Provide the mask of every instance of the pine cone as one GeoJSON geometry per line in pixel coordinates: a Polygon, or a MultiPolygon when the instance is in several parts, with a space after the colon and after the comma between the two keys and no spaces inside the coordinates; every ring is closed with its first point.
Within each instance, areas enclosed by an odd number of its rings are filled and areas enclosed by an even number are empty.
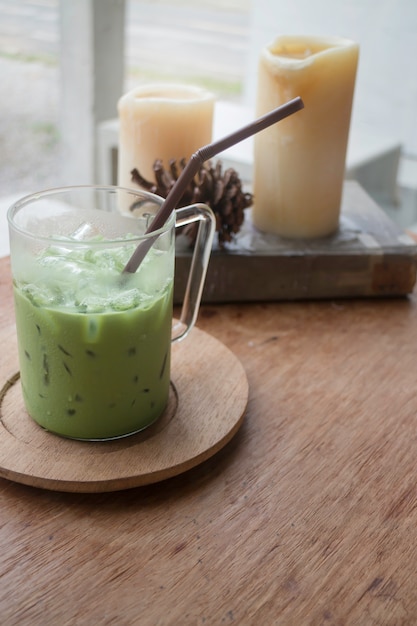
{"type": "MultiPolygon", "coordinates": [[[[240,178],[238,174],[233,168],[228,168],[223,174],[221,162],[219,160],[213,168],[210,162],[203,164],[197,174],[187,187],[177,207],[186,206],[197,202],[207,204],[212,210],[216,219],[216,230],[220,247],[223,247],[225,242],[230,242],[235,234],[239,231],[244,219],[244,209],[250,206],[254,200],[252,194],[243,192],[240,178]]],[[[153,168],[155,176],[155,182],[153,183],[143,178],[137,168],[131,171],[132,181],[147,190],[162,197],[166,198],[170,190],[179,176],[178,166],[175,160],[169,161],[169,171],[165,170],[161,160],[157,159],[154,163],[153,168]]],[[[198,224],[191,224],[182,230],[190,239],[191,245],[194,244],[198,229],[198,224]]],[[[182,172],[187,162],[183,158],[179,164],[182,172]]]]}

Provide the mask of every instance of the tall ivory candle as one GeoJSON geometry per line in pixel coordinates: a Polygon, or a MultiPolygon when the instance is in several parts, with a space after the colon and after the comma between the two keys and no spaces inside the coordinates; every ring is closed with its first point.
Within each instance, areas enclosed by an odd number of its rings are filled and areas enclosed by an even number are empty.
{"type": "Polygon", "coordinates": [[[154,181],[153,165],[156,159],[161,159],[165,168],[169,168],[169,161],[174,158],[177,162],[184,157],[187,161],[195,151],[211,142],[212,134],[214,103],[214,96],[206,90],[193,86],[161,83],[140,86],[130,91],[121,97],[118,103],[119,120],[120,124],[118,166],[118,185],[128,187],[136,186],[131,182],[131,170],[138,169],[141,175],[148,180],[154,181]]]}
{"type": "Polygon", "coordinates": [[[282,36],[261,51],[259,66],[257,96],[257,114],[261,115],[296,96],[301,96],[305,106],[303,110],[258,134],[254,137],[254,194],[253,223],[258,229],[292,238],[311,238],[329,235],[338,229],[351,113],[359,51],[358,45],[353,41],[336,37],[282,36]]]}

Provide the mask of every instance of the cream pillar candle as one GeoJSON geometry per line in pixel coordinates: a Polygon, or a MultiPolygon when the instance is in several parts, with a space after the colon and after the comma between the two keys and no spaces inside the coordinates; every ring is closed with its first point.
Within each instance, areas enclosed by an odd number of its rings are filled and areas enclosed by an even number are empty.
{"type": "Polygon", "coordinates": [[[338,227],[351,113],[359,50],[358,44],[350,40],[332,37],[311,37],[281,36],[262,50],[259,65],[257,97],[257,114],[261,115],[296,96],[301,96],[305,106],[303,110],[258,134],[254,137],[254,195],[253,222],[258,229],[292,238],[311,238],[329,235],[338,227]]]}
{"type": "Polygon", "coordinates": [[[121,97],[118,104],[120,127],[118,163],[118,185],[126,187],[135,187],[131,180],[131,170],[136,168],[146,180],[154,181],[153,164],[157,158],[162,159],[165,168],[168,168],[170,159],[179,160],[184,157],[187,161],[197,149],[211,142],[212,134],[214,103],[214,95],[204,89],[192,86],[162,83],[139,86],[121,97]]]}

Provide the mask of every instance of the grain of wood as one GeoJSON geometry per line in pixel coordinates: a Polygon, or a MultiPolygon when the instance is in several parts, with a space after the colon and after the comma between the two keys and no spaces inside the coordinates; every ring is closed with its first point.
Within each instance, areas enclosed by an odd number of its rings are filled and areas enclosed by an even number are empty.
{"type": "MultiPolygon", "coordinates": [[[[250,392],[247,414],[242,427],[230,443],[211,459],[183,474],[160,483],[111,494],[56,493],[0,480],[0,548],[1,560],[0,613],[4,624],[144,624],[169,626],[202,624],[277,625],[323,624],[355,626],[414,625],[417,621],[417,598],[415,592],[415,565],[417,556],[416,411],[417,306],[415,293],[410,298],[236,305],[207,305],[202,308],[197,326],[225,344],[241,361],[248,377],[250,392]]],[[[10,305],[1,301],[1,328],[10,324],[10,305]]],[[[1,291],[7,290],[7,261],[0,263],[1,291]]]]}

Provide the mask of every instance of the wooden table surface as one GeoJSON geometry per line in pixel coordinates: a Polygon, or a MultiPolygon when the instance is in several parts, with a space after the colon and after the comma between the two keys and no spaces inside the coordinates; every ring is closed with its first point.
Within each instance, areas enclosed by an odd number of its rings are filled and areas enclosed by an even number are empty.
{"type": "MultiPolygon", "coordinates": [[[[198,326],[224,343],[239,357],[247,373],[251,393],[245,421],[235,438],[212,459],[184,474],[158,484],[108,494],[75,494],[46,491],[0,479],[0,620],[1,624],[152,625],[236,624],[243,625],[400,625],[417,623],[417,301],[414,295],[406,299],[365,300],[202,306],[198,326]]],[[[0,261],[0,328],[13,325],[9,260],[0,261]]]]}

